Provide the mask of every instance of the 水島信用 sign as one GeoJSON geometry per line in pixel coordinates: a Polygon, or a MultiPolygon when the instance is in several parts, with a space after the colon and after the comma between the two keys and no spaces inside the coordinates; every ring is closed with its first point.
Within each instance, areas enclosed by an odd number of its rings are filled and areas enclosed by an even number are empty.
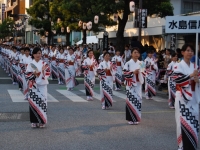
{"type": "Polygon", "coordinates": [[[168,33],[199,33],[200,31],[200,16],[168,16],[166,17],[166,21],[165,32],[168,33]]]}

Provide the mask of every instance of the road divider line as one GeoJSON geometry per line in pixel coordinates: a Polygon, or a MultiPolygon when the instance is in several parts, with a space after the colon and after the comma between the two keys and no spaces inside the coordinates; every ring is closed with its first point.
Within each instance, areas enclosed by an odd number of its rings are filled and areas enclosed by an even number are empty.
{"type": "Polygon", "coordinates": [[[88,102],[88,101],[77,95],[70,91],[64,90],[55,90],[58,92],[63,95],[67,98],[74,102],[88,102]]]}

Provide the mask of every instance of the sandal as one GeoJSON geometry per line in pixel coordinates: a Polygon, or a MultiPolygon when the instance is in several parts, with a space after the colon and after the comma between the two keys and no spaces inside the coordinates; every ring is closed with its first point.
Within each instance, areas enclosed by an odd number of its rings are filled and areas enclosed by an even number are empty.
{"type": "Polygon", "coordinates": [[[45,126],[45,124],[40,124],[39,126],[40,128],[44,128],[45,126]]]}
{"type": "Polygon", "coordinates": [[[31,127],[34,128],[38,127],[37,126],[36,123],[31,123],[31,127]]]}

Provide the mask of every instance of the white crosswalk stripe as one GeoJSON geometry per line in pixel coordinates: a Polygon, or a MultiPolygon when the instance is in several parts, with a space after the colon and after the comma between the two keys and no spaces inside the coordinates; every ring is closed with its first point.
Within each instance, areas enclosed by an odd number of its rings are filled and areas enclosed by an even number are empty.
{"type": "Polygon", "coordinates": [[[74,102],[88,102],[88,101],[79,96],[74,93],[70,91],[64,90],[55,90],[58,92],[63,95],[69,99],[74,102]]]}
{"type": "MultiPolygon", "coordinates": [[[[59,93],[64,96],[68,99],[73,102],[89,102],[86,100],[85,91],[86,90],[82,90],[78,89],[80,90],[75,91],[59,90],[55,90],[59,93]],[[84,94],[84,96],[77,95],[77,92],[84,94]]],[[[7,90],[10,96],[12,101],[15,102],[29,102],[26,100],[24,100],[24,96],[22,92],[18,90],[8,89],[10,90],[7,90]]],[[[113,91],[113,102],[114,102],[118,101],[118,98],[120,98],[119,101],[122,100],[125,100],[126,98],[126,94],[124,93],[126,92],[122,93],[123,91],[119,92],[115,91],[113,91]]],[[[167,102],[167,98],[159,97],[161,96],[155,96],[157,97],[153,97],[153,101],[160,102],[167,102]]],[[[48,92],[48,97],[47,101],[50,102],[60,102],[57,99],[50,94],[48,92]]],[[[94,92],[94,98],[100,101],[101,99],[100,93],[94,92]]],[[[145,95],[143,91],[142,96],[145,101],[145,95]]]]}
{"type": "MultiPolygon", "coordinates": [[[[98,100],[101,101],[101,97],[99,93],[94,92],[94,96],[93,97],[98,100]]],[[[85,90],[79,90],[80,92],[85,93],[85,90]]],[[[113,102],[116,102],[114,99],[113,102]]]]}
{"type": "MultiPolygon", "coordinates": [[[[21,91],[17,90],[8,90],[8,92],[13,102],[29,102],[26,100],[24,100],[25,97],[21,91]]],[[[53,96],[48,93],[47,98],[47,102],[60,102],[53,97],[53,96]]]]}

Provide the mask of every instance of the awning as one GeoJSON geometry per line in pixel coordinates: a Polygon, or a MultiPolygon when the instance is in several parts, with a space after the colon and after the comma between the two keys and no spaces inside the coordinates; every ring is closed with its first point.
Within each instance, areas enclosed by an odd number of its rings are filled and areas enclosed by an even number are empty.
{"type": "Polygon", "coordinates": [[[5,12],[11,11],[18,5],[16,4],[10,7],[6,8],[5,12]]]}

